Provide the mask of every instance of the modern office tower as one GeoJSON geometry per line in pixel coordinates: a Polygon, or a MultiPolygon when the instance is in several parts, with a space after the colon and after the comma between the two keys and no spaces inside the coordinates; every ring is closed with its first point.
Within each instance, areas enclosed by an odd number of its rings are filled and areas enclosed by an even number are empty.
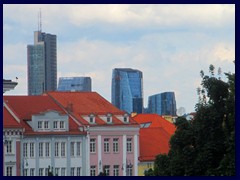
{"type": "Polygon", "coordinates": [[[60,77],[59,80],[58,87],[58,91],[78,91],[91,92],[91,78],[89,77],[60,77]]]}
{"type": "Polygon", "coordinates": [[[114,68],[112,74],[112,104],[119,108],[120,109],[125,111],[129,113],[142,113],[143,109],[143,76],[141,71],[129,68],[114,68]]]}
{"type": "Polygon", "coordinates": [[[40,30],[34,32],[34,45],[29,45],[27,46],[28,80],[28,95],[39,95],[45,92],[46,91],[55,91],[57,88],[57,39],[56,35],[54,35],[42,32],[40,30]]]}
{"type": "Polygon", "coordinates": [[[176,103],[175,96],[174,92],[166,92],[158,94],[150,96],[149,95],[148,102],[148,113],[155,113],[161,115],[170,115],[175,116],[176,114],[176,103]]]}

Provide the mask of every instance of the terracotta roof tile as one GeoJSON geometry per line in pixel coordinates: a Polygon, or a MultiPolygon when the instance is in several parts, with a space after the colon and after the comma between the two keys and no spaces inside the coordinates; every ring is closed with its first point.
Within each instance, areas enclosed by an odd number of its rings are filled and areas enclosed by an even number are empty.
{"type": "Polygon", "coordinates": [[[161,127],[156,127],[158,128],[141,128],[140,131],[140,153],[139,160],[142,161],[154,161],[157,154],[167,154],[169,150],[169,141],[171,136],[161,127]]]}
{"type": "Polygon", "coordinates": [[[149,127],[163,127],[169,134],[173,134],[174,133],[176,129],[175,125],[171,123],[165,119],[161,116],[156,114],[139,114],[135,116],[134,115],[133,119],[140,124],[145,123],[151,122],[151,123],[149,127]]]}
{"type": "MultiPolygon", "coordinates": [[[[114,115],[124,115],[126,112],[119,109],[113,105],[96,92],[48,92],[47,95],[48,95],[54,99],[55,101],[59,103],[71,113],[75,117],[84,125],[90,125],[94,126],[97,125],[108,125],[107,123],[102,120],[97,116],[102,115],[106,115],[110,113],[114,115]],[[95,114],[96,116],[96,124],[90,124],[80,116],[85,115],[89,115],[91,114],[95,114]]],[[[126,125],[115,117],[113,119],[113,124],[119,124],[126,125]]],[[[133,124],[137,125],[137,121],[136,123],[131,117],[129,117],[129,121],[131,125],[133,124]]]]}
{"type": "Polygon", "coordinates": [[[6,128],[20,128],[22,127],[20,123],[17,122],[17,121],[10,113],[6,108],[7,107],[3,107],[3,127],[6,128]]]}

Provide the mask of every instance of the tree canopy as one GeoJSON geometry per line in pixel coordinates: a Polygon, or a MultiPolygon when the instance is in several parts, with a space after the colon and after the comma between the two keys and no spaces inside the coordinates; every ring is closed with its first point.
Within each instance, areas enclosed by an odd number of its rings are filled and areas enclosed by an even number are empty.
{"type": "Polygon", "coordinates": [[[170,144],[170,152],[166,155],[158,155],[156,158],[154,168],[154,175],[169,176],[196,176],[194,175],[203,176],[231,176],[235,175],[235,74],[229,73],[224,73],[228,80],[228,82],[224,82],[221,77],[221,68],[218,69],[218,78],[215,74],[215,67],[210,64],[209,69],[210,76],[205,75],[203,70],[199,71],[202,79],[201,86],[197,90],[199,97],[199,102],[195,105],[196,114],[195,118],[189,121],[182,117],[178,117],[175,124],[177,128],[174,135],[171,137],[170,144]]]}

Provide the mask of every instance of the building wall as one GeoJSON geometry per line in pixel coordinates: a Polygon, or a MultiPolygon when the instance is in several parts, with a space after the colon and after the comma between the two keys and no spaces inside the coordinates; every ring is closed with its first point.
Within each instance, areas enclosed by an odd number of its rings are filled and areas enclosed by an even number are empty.
{"type": "Polygon", "coordinates": [[[134,70],[129,68],[117,68],[113,70],[112,77],[112,104],[119,108],[120,109],[125,111],[129,113],[130,115],[132,112],[141,113],[142,113],[143,109],[143,87],[142,76],[142,72],[138,70],[134,70]]]}
{"type": "Polygon", "coordinates": [[[96,139],[96,151],[97,152],[93,153],[90,152],[90,166],[96,166],[96,175],[100,174],[99,173],[104,171],[104,166],[106,165],[110,165],[110,176],[113,176],[113,169],[114,165],[118,165],[119,167],[119,175],[122,176],[126,176],[127,171],[126,170],[126,166],[128,166],[132,165],[132,175],[137,176],[138,172],[137,166],[139,153],[138,150],[138,143],[139,127],[131,128],[131,129],[127,127],[123,128],[116,128],[111,127],[107,128],[103,127],[102,129],[98,128],[97,130],[93,129],[90,128],[90,139],[96,139]],[[117,153],[113,152],[113,141],[114,137],[119,139],[119,144],[118,145],[119,149],[117,153]],[[126,145],[127,138],[131,138],[132,140],[132,152],[127,152],[126,145]],[[105,138],[109,139],[110,151],[111,152],[104,152],[104,140],[105,138]]]}
{"type": "Polygon", "coordinates": [[[28,94],[31,95],[41,95],[43,92],[48,91],[53,91],[57,89],[57,40],[56,35],[55,35],[44,33],[40,31],[35,31],[34,34],[34,45],[28,45],[27,48],[28,73],[28,94]]]}
{"type": "Polygon", "coordinates": [[[3,129],[3,151],[3,175],[6,176],[7,174],[7,168],[8,166],[12,167],[12,176],[19,176],[21,166],[20,161],[20,156],[19,158],[20,152],[20,144],[21,130],[19,129],[13,129],[9,128],[11,129],[3,129]],[[11,152],[7,152],[7,145],[8,141],[11,141],[11,147],[12,151],[11,152]]]}
{"type": "Polygon", "coordinates": [[[148,113],[153,113],[161,115],[170,115],[175,116],[176,114],[176,103],[175,96],[174,92],[166,92],[158,94],[150,96],[149,95],[148,104],[148,113]]]}
{"type": "Polygon", "coordinates": [[[59,91],[76,91],[91,92],[91,78],[89,77],[61,77],[60,79],[59,77],[58,90],[59,91]]]}
{"type": "Polygon", "coordinates": [[[144,173],[145,171],[150,169],[150,168],[154,169],[154,162],[152,161],[148,161],[150,162],[139,162],[138,167],[138,176],[144,176],[144,173]]]}

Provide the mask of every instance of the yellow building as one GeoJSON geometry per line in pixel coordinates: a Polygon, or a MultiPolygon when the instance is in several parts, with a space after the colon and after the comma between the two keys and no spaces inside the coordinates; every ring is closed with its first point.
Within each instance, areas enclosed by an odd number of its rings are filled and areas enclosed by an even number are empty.
{"type": "Polygon", "coordinates": [[[150,169],[150,168],[153,169],[154,169],[154,161],[147,161],[145,162],[144,160],[143,162],[139,162],[138,167],[138,176],[144,176],[144,172],[150,169]]]}

